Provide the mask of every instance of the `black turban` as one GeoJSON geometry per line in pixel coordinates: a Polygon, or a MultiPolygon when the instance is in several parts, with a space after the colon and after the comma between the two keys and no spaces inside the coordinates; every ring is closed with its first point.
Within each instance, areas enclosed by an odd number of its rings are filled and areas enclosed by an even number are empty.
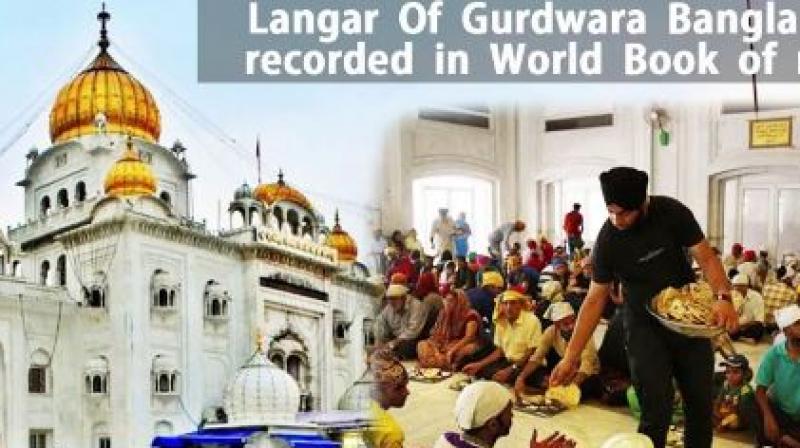
{"type": "Polygon", "coordinates": [[[645,172],[629,167],[616,167],[604,172],[600,176],[600,181],[603,195],[606,205],[615,204],[627,210],[639,209],[645,201],[647,192],[648,180],[648,176],[645,172]]]}

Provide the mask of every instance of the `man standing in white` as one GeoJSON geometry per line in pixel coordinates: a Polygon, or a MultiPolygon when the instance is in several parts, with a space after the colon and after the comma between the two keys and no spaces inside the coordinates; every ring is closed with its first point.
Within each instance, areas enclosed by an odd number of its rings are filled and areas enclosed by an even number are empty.
{"type": "Polygon", "coordinates": [[[448,214],[449,210],[446,208],[439,208],[439,217],[433,221],[430,233],[430,242],[438,258],[446,249],[452,253],[454,248],[453,243],[453,237],[456,232],[456,226],[454,221],[448,214]]]}

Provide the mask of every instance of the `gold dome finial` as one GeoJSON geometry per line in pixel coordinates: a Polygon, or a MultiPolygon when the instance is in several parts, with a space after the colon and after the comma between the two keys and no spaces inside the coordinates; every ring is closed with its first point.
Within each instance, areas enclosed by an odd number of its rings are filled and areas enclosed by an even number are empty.
{"type": "Polygon", "coordinates": [[[109,45],[107,23],[111,17],[103,2],[101,11],[96,16],[101,25],[98,44],[100,51],[90,65],[60,89],[50,112],[49,122],[51,142],[60,143],[83,136],[97,134],[96,119],[100,113],[104,118],[104,133],[126,133],[153,143],[158,141],[161,131],[160,112],[150,91],[116,62],[108,51],[109,45]]]}
{"type": "Polygon", "coordinates": [[[101,11],[98,13],[97,18],[101,23],[100,38],[98,44],[101,49],[101,51],[105,52],[110,44],[107,33],[106,23],[109,21],[111,17],[110,13],[106,11],[106,5],[103,1],[101,11]]]}
{"type": "Polygon", "coordinates": [[[326,236],[325,245],[334,249],[337,251],[339,261],[348,263],[356,260],[358,252],[356,242],[347,232],[343,230],[340,224],[339,213],[337,208],[335,213],[333,230],[326,236]]]}
{"type": "Polygon", "coordinates": [[[304,194],[287,184],[284,180],[283,170],[279,170],[277,182],[266,184],[261,184],[257,185],[253,192],[253,197],[269,206],[276,202],[281,201],[291,202],[308,210],[314,210],[311,204],[304,194]]]}
{"type": "Polygon", "coordinates": [[[107,174],[105,179],[104,186],[105,193],[110,196],[126,197],[131,196],[151,195],[155,193],[156,189],[156,179],[149,165],[143,162],[140,158],[139,154],[134,150],[131,136],[127,136],[126,147],[121,157],[116,161],[107,174]]]}
{"type": "Polygon", "coordinates": [[[259,353],[264,353],[265,344],[264,341],[265,336],[262,328],[258,327],[256,330],[255,338],[256,352],[259,353]]]}

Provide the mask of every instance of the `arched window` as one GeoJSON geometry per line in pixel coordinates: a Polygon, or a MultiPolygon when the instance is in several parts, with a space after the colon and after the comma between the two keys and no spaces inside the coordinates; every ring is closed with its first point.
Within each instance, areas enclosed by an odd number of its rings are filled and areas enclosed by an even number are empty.
{"type": "Polygon", "coordinates": [[[40,285],[47,285],[48,283],[49,277],[50,265],[49,261],[46,260],[41,263],[40,274],[40,285]]]}
{"type": "Polygon", "coordinates": [[[153,360],[152,381],[152,390],[154,395],[172,395],[178,392],[178,370],[177,366],[171,357],[161,354],[155,356],[153,360]]]}
{"type": "Polygon", "coordinates": [[[165,307],[169,306],[168,299],[168,293],[166,289],[161,289],[159,290],[158,299],[158,306],[161,307],[165,307]]]}
{"type": "Polygon", "coordinates": [[[20,262],[19,260],[15,260],[12,262],[11,269],[11,273],[13,277],[21,276],[20,262]]]}
{"type": "Polygon", "coordinates": [[[58,286],[66,286],[66,256],[63,254],[57,258],[56,274],[57,276],[57,282],[58,286]]]}
{"type": "Polygon", "coordinates": [[[261,224],[260,219],[260,215],[259,211],[257,207],[251,207],[249,210],[249,225],[254,226],[260,226],[261,224]]]}
{"type": "Polygon", "coordinates": [[[277,367],[281,369],[285,369],[283,353],[278,352],[274,352],[270,357],[270,361],[277,367]]]}
{"type": "Polygon", "coordinates": [[[44,217],[48,216],[51,208],[51,202],[49,196],[45,196],[41,199],[40,204],[40,217],[44,217]]]}
{"type": "Polygon", "coordinates": [[[375,346],[376,339],[373,327],[374,319],[367,318],[363,320],[363,327],[362,325],[364,340],[364,344],[365,348],[370,348],[375,346]]]}
{"type": "Polygon", "coordinates": [[[76,184],[75,191],[75,201],[78,202],[83,202],[86,198],[86,184],[82,181],[81,181],[76,184]]]}
{"type": "Polygon", "coordinates": [[[273,214],[275,218],[278,230],[282,229],[284,222],[284,216],[282,208],[277,206],[273,208],[273,214]]]}
{"type": "Polygon", "coordinates": [[[42,366],[33,366],[33,365],[29,367],[28,378],[28,392],[34,394],[44,394],[47,392],[46,387],[46,368],[42,366]]]}
{"type": "Polygon", "coordinates": [[[230,223],[231,229],[238,229],[244,227],[246,224],[244,217],[244,212],[241,208],[236,208],[230,212],[230,223]]]}
{"type": "Polygon", "coordinates": [[[107,358],[101,355],[91,359],[87,363],[85,369],[85,381],[86,393],[90,395],[105,395],[108,391],[108,383],[109,367],[107,358]]]}
{"type": "Polygon", "coordinates": [[[165,373],[163,373],[159,375],[157,392],[171,392],[169,375],[165,373]]]}
{"type": "Polygon", "coordinates": [[[174,430],[173,429],[173,424],[168,421],[163,420],[155,423],[155,435],[160,436],[173,434],[174,430]]]}
{"type": "Polygon", "coordinates": [[[58,191],[57,196],[57,203],[59,208],[65,208],[69,206],[69,200],[68,193],[66,189],[63,188],[58,191]]]}
{"type": "Polygon", "coordinates": [[[299,356],[295,355],[290,355],[286,360],[286,371],[300,384],[300,378],[302,367],[302,361],[299,356]]]}
{"type": "Polygon", "coordinates": [[[28,377],[28,392],[32,394],[44,394],[48,393],[48,366],[50,363],[50,356],[44,350],[38,349],[31,356],[31,362],[29,366],[28,377]]]}
{"type": "Polygon", "coordinates": [[[303,218],[302,223],[303,221],[302,234],[304,236],[308,236],[313,237],[313,229],[312,222],[310,217],[307,216],[303,218]]]}
{"type": "Polygon", "coordinates": [[[205,317],[215,321],[222,321],[227,320],[228,304],[230,297],[227,291],[214,279],[207,281],[204,293],[205,311],[205,317]]]}
{"type": "Polygon", "coordinates": [[[102,376],[98,375],[93,375],[92,380],[91,393],[105,393],[105,389],[103,380],[102,376]]]}
{"type": "Polygon", "coordinates": [[[161,200],[162,200],[169,205],[171,205],[171,197],[169,193],[165,191],[162,191],[159,196],[161,200]]]}
{"type": "Polygon", "coordinates": [[[88,306],[92,308],[104,308],[105,306],[104,293],[102,289],[98,288],[92,288],[89,294],[88,301],[88,306]]]}
{"type": "Polygon", "coordinates": [[[179,281],[169,273],[161,269],[157,269],[153,274],[151,286],[152,298],[151,302],[153,309],[163,311],[171,311],[175,310],[177,293],[180,287],[179,281]]]}
{"type": "Polygon", "coordinates": [[[299,235],[299,216],[297,210],[289,210],[287,213],[287,222],[290,226],[291,233],[294,235],[299,235]]]}

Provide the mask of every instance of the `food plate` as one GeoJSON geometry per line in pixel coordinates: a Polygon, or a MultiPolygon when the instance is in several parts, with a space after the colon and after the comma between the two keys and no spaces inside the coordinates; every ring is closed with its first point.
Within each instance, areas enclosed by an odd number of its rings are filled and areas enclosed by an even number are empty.
{"type": "Polygon", "coordinates": [[[436,383],[444,380],[452,376],[452,372],[443,370],[438,368],[420,368],[416,367],[411,372],[410,379],[414,381],[432,383],[436,383]]]}
{"type": "Polygon", "coordinates": [[[516,410],[539,417],[548,418],[560,413],[567,409],[567,407],[558,401],[546,397],[542,395],[535,395],[533,396],[523,397],[520,404],[519,402],[515,407],[516,410]]]}
{"type": "Polygon", "coordinates": [[[581,395],[581,391],[579,387],[573,384],[566,386],[556,386],[548,388],[545,394],[545,398],[558,403],[568,408],[574,408],[580,403],[581,395]]]}
{"type": "Polygon", "coordinates": [[[656,295],[650,302],[646,308],[662,325],[670,330],[690,337],[703,338],[713,338],[724,332],[724,328],[702,323],[709,322],[713,315],[710,312],[710,308],[713,303],[713,296],[708,297],[710,293],[695,284],[691,284],[680,289],[672,288],[666,288],[656,295]]]}
{"type": "Polygon", "coordinates": [[[475,378],[467,376],[468,377],[462,377],[452,382],[448,387],[452,390],[459,392],[467,386],[476,380],[475,378]]]}

